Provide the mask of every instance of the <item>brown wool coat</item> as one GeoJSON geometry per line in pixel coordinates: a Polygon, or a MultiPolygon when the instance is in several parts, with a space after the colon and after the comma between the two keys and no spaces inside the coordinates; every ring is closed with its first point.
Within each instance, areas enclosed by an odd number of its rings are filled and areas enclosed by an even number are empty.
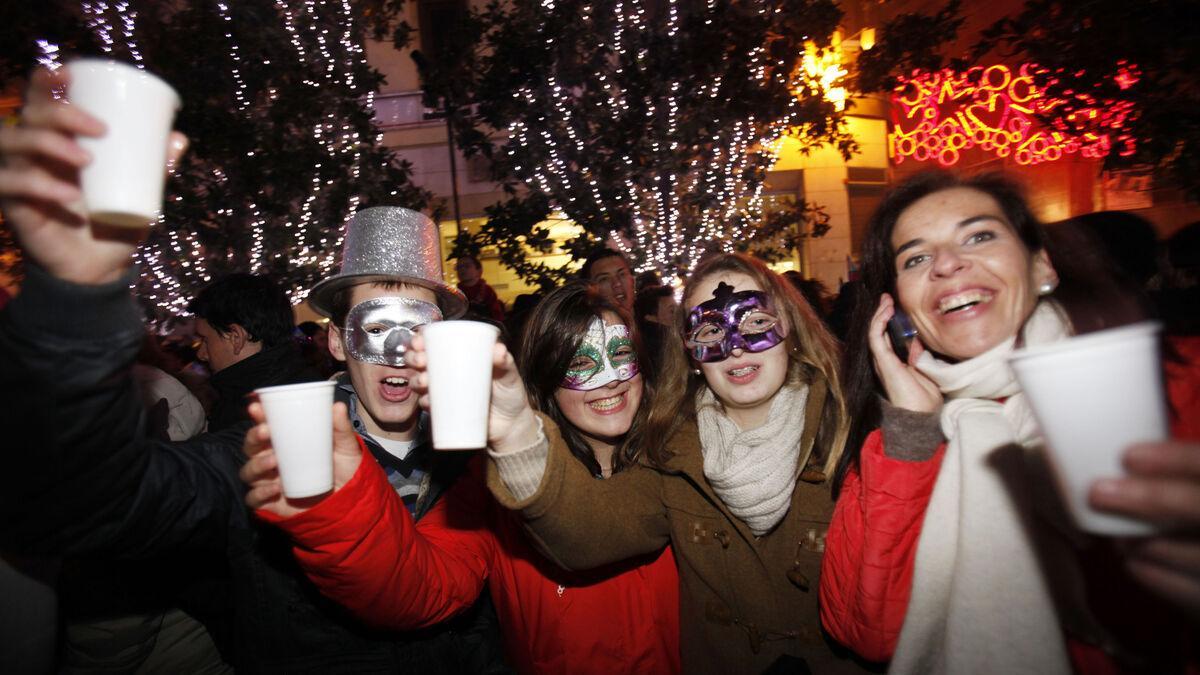
{"type": "MultiPolygon", "coordinates": [[[[548,557],[567,569],[589,569],[672,545],[678,562],[681,587],[681,653],[684,673],[761,673],[784,654],[803,658],[813,673],[859,673],[864,671],[850,660],[835,656],[820,631],[817,604],[819,575],[825,535],[834,508],[827,485],[798,481],[789,511],[778,527],[759,539],[723,505],[704,476],[700,441],[695,423],[688,423],[666,442],[673,459],[660,470],[638,465],[607,480],[596,480],[570,453],[553,423],[543,418],[550,449],[545,475],[535,495],[519,503],[504,486],[493,462],[489,462],[488,484],[499,501],[510,509],[521,510],[532,540],[548,557]]],[[[821,397],[811,397],[806,419],[819,419],[821,397]]],[[[802,443],[812,444],[813,434],[806,430],[802,443]]],[[[795,667],[781,672],[800,672],[795,667]]]]}

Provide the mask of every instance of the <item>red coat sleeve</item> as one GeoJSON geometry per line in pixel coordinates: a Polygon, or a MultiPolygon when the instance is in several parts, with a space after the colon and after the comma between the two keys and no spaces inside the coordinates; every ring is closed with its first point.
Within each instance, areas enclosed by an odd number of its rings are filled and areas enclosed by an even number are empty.
{"type": "Polygon", "coordinates": [[[845,477],[828,532],[820,582],[820,616],[824,627],[835,639],[870,661],[888,661],[893,654],[909,599],[917,542],[924,516],[945,450],[944,443],[931,459],[919,463],[889,458],[883,453],[882,431],[876,430],[867,437],[860,455],[859,466],[850,470],[845,477]]]}
{"type": "Polygon", "coordinates": [[[288,519],[259,514],[284,530],[294,539],[294,554],[305,573],[325,595],[345,607],[369,625],[392,630],[407,630],[436,624],[471,606],[479,595],[489,574],[496,545],[494,535],[487,526],[488,494],[483,481],[483,462],[473,461],[470,472],[459,478],[417,525],[388,482],[381,468],[366,455],[352,480],[313,509],[288,519]]]}

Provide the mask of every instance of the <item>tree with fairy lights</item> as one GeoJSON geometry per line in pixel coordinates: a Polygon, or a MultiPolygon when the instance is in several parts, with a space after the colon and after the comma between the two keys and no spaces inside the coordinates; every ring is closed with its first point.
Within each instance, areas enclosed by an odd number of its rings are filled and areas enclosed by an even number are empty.
{"type": "Polygon", "coordinates": [[[487,157],[512,198],[489,209],[482,230],[459,238],[457,249],[466,252],[484,245],[496,246],[504,263],[528,280],[545,282],[563,274],[526,260],[525,248],[548,250],[553,244],[541,223],[555,213],[572,220],[584,231],[565,247],[577,259],[599,244],[610,243],[630,254],[642,269],[655,268],[668,278],[689,270],[706,251],[754,248],[765,255],[813,233],[814,209],[803,203],[776,210],[774,218],[764,218],[763,182],[786,133],[807,147],[830,142],[847,154],[855,147],[817,72],[804,68],[804,57],[825,47],[842,14],[831,0],[779,0],[683,2],[679,0],[515,0],[493,3],[467,17],[442,53],[417,56],[428,98],[449,112],[459,148],[487,157]]]}
{"type": "Polygon", "coordinates": [[[345,221],[358,207],[381,203],[423,208],[430,195],[412,184],[410,167],[383,148],[369,105],[381,78],[365,61],[362,42],[365,29],[385,30],[401,4],[392,0],[353,3],[348,0],[249,0],[185,3],[86,0],[6,9],[8,38],[0,64],[6,79],[27,70],[35,59],[53,66],[76,54],[105,56],[146,67],[173,84],[184,102],[175,126],[189,136],[192,145],[169,185],[163,216],[137,254],[141,271],[136,290],[154,319],[185,313],[188,300],[210,277],[232,271],[266,273],[278,279],[298,303],[315,283],[333,271],[345,221]]]}

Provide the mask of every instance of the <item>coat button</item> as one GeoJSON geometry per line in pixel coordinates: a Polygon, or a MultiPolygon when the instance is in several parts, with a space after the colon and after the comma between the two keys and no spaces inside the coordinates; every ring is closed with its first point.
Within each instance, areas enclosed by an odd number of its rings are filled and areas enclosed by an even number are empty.
{"type": "Polygon", "coordinates": [[[714,538],[719,541],[724,549],[728,549],[731,542],[731,538],[726,530],[719,530],[713,533],[714,538]]]}
{"type": "Polygon", "coordinates": [[[791,583],[792,583],[804,592],[808,592],[811,586],[810,582],[806,576],[800,571],[799,566],[795,566],[787,572],[787,577],[791,583]]]}

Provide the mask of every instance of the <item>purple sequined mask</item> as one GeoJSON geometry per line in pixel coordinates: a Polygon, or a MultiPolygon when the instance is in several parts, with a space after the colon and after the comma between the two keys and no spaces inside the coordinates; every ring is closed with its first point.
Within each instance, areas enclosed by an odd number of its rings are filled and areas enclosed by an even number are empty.
{"type": "Polygon", "coordinates": [[[754,290],[735,292],[732,286],[722,282],[713,293],[714,298],[695,307],[688,313],[684,340],[690,354],[695,361],[705,363],[725,360],[735,348],[756,354],[778,345],[784,339],[777,329],[779,320],[766,293],[754,290]]]}

